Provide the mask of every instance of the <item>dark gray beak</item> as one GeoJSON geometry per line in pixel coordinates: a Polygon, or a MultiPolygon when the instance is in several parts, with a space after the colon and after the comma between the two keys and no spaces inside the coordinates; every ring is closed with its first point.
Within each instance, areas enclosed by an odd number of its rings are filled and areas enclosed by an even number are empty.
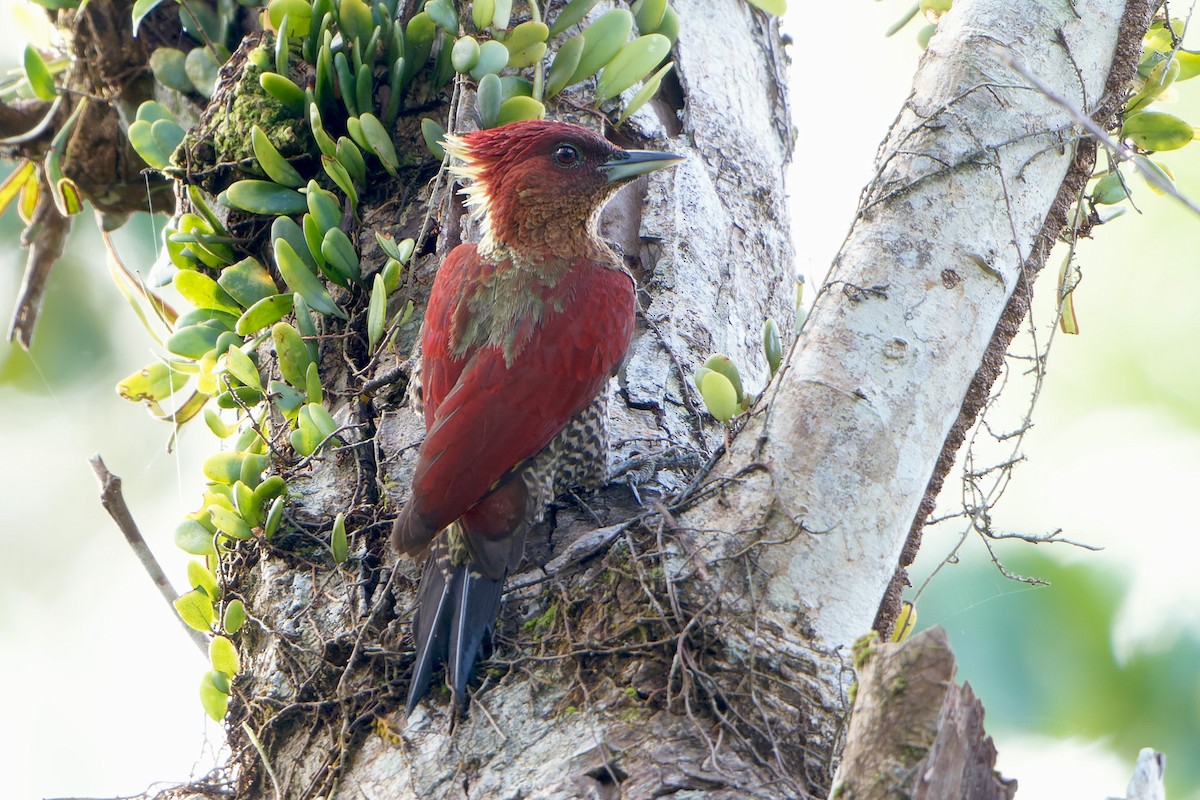
{"type": "Polygon", "coordinates": [[[599,170],[604,173],[610,183],[620,183],[650,172],[673,166],[685,160],[682,156],[674,154],[640,150],[620,150],[611,159],[600,166],[599,170]]]}

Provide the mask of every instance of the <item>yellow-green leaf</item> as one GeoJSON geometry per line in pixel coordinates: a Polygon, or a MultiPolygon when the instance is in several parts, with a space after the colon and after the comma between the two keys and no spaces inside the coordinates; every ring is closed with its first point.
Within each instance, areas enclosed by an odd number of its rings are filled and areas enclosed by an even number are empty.
{"type": "Polygon", "coordinates": [[[592,23],[582,32],[586,42],[578,65],[567,85],[572,85],[587,78],[606,65],[622,50],[633,27],[633,15],[626,9],[617,8],[607,12],[592,23]]]}
{"type": "Polygon", "coordinates": [[[202,632],[210,632],[216,619],[211,599],[202,591],[194,589],[178,597],[173,604],[180,617],[189,627],[202,632]]]}
{"type": "Polygon", "coordinates": [[[209,646],[209,656],[213,669],[231,676],[238,674],[240,670],[240,663],[237,650],[231,640],[219,634],[211,640],[209,646]]]}
{"type": "Polygon", "coordinates": [[[665,76],[674,68],[674,62],[668,62],[644,83],[622,112],[618,119],[618,125],[639,109],[657,93],[665,76]]]}
{"type": "Polygon", "coordinates": [[[242,307],[249,308],[265,298],[278,295],[278,290],[270,274],[261,263],[252,257],[248,257],[222,270],[216,282],[228,295],[242,307]]]}
{"type": "Polygon", "coordinates": [[[223,721],[228,708],[229,698],[229,677],[223,673],[218,671],[210,671],[203,677],[199,690],[200,700],[203,708],[210,718],[217,722],[223,721]]]}
{"type": "Polygon", "coordinates": [[[343,512],[339,512],[336,517],[333,527],[331,538],[331,552],[335,563],[340,564],[346,561],[348,554],[348,541],[343,512]]]}
{"type": "MultiPolygon", "coordinates": [[[[746,0],[752,5],[771,15],[780,16],[786,12],[786,0],[746,0]]],[[[940,3],[945,0],[939,0],[940,3]]]]}
{"type": "Polygon", "coordinates": [[[764,323],[762,330],[762,345],[772,378],[777,373],[782,361],[782,346],[780,332],[777,322],[772,318],[768,318],[764,323]]]}
{"type": "Polygon", "coordinates": [[[189,376],[171,369],[166,363],[155,361],[128,376],[117,385],[117,391],[122,398],[135,402],[142,401],[156,403],[169,397],[184,387],[189,376]]]}
{"type": "Polygon", "coordinates": [[[726,376],[718,372],[711,371],[704,375],[699,388],[704,403],[712,416],[722,422],[727,422],[737,413],[738,407],[737,393],[733,385],[726,376]]]}
{"type": "Polygon", "coordinates": [[[373,353],[383,333],[386,312],[387,296],[384,278],[378,272],[374,277],[367,315],[368,352],[373,353]]]}
{"type": "Polygon", "coordinates": [[[272,335],[281,372],[284,380],[300,390],[305,387],[306,373],[311,360],[308,350],[299,332],[288,323],[278,322],[272,329],[272,335]]]}
{"type": "Polygon", "coordinates": [[[287,77],[273,72],[262,72],[259,77],[260,86],[282,104],[287,111],[296,116],[303,115],[307,102],[302,89],[287,77]]]}
{"type": "Polygon", "coordinates": [[[35,174],[36,164],[32,161],[26,160],[8,175],[0,186],[0,214],[2,214],[23,189],[27,180],[35,174]]]}
{"type": "Polygon", "coordinates": [[[275,295],[261,299],[248,308],[236,322],[235,330],[239,335],[247,336],[274,324],[293,310],[293,293],[275,295]]]}
{"type": "Polygon", "coordinates": [[[275,216],[280,215],[292,215],[302,213],[307,207],[305,197],[293,189],[282,186],[272,181],[252,180],[241,180],[232,184],[217,198],[223,205],[256,214],[275,216]]]}
{"type": "Polygon", "coordinates": [[[1193,126],[1183,119],[1167,113],[1158,111],[1143,111],[1126,118],[1120,134],[1122,138],[1131,140],[1141,149],[1149,151],[1161,151],[1179,149],[1191,142],[1195,134],[1193,126]]]}
{"type": "Polygon", "coordinates": [[[264,525],[264,536],[268,539],[272,538],[278,530],[280,524],[282,519],[282,514],[284,506],[284,497],[280,496],[273,501],[267,515],[264,525]]]}
{"type": "Polygon", "coordinates": [[[247,454],[239,451],[223,451],[208,457],[202,465],[202,472],[207,479],[215,483],[231,485],[240,478],[243,462],[247,454]]]}
{"type": "Polygon", "coordinates": [[[175,288],[185,299],[197,308],[213,309],[240,316],[242,309],[235,299],[228,294],[216,281],[197,271],[178,271],[172,281],[175,288]]]}
{"type": "Polygon", "coordinates": [[[249,387],[261,392],[262,386],[257,367],[248,355],[235,345],[230,345],[225,355],[227,371],[245,386],[249,387]]]}
{"type": "Polygon", "coordinates": [[[637,0],[631,7],[637,29],[642,34],[656,32],[663,21],[667,4],[665,0],[637,0]]]}
{"type": "Polygon", "coordinates": [[[743,386],[738,369],[729,356],[722,354],[714,354],[707,359],[703,366],[712,371],[722,374],[729,380],[735,391],[735,400],[739,403],[744,399],[743,386]]]}
{"type": "Polygon", "coordinates": [[[508,50],[510,54],[514,54],[535,44],[545,42],[549,35],[549,27],[542,22],[530,20],[517,25],[504,40],[503,44],[508,50]]]}
{"type": "Polygon", "coordinates": [[[494,0],[473,0],[472,4],[472,16],[475,27],[481,31],[491,25],[495,9],[494,0]]]}
{"type": "Polygon", "coordinates": [[[565,88],[578,66],[585,42],[583,34],[576,34],[565,41],[558,49],[549,69],[545,85],[545,95],[547,99],[556,95],[565,88]]]}
{"type": "Polygon", "coordinates": [[[376,116],[370,113],[365,113],[359,116],[363,135],[372,150],[389,173],[395,177],[398,160],[391,135],[376,116]]]}
{"type": "Polygon", "coordinates": [[[596,4],[597,0],[571,0],[559,13],[549,31],[551,37],[556,36],[564,31],[569,27],[579,22],[591,9],[596,4]]]}
{"type": "Polygon", "coordinates": [[[519,121],[544,119],[546,109],[542,103],[530,97],[516,96],[504,101],[500,106],[495,125],[500,126],[519,121]]]}
{"type": "Polygon", "coordinates": [[[34,94],[38,99],[48,102],[54,100],[58,93],[53,77],[45,62],[38,51],[31,44],[27,44],[24,51],[24,69],[26,77],[34,94]]]}
{"type": "Polygon", "coordinates": [[[653,33],[639,37],[621,50],[605,67],[598,80],[596,92],[598,101],[602,102],[619,94],[641,80],[664,59],[672,47],[668,38],[659,34],[653,33]]]}
{"type": "Polygon", "coordinates": [[[187,563],[187,574],[189,585],[195,589],[201,590],[211,599],[215,601],[219,599],[221,594],[216,576],[205,564],[194,560],[187,563]]]}
{"type": "Polygon", "coordinates": [[[220,505],[214,504],[207,507],[212,520],[219,531],[233,538],[242,540],[252,538],[253,532],[249,525],[239,513],[234,510],[225,508],[220,505]]]}
{"type": "Polygon", "coordinates": [[[345,320],[348,316],[336,305],[320,280],[309,268],[286,240],[278,239],[274,244],[276,262],[282,277],[292,291],[304,298],[308,306],[321,313],[333,315],[345,320]]]}
{"type": "Polygon", "coordinates": [[[174,542],[177,547],[190,554],[200,556],[215,555],[216,551],[213,542],[213,533],[204,527],[200,522],[190,518],[182,521],[176,528],[174,534],[174,542]]]}
{"type": "Polygon", "coordinates": [[[204,418],[206,425],[212,433],[220,439],[225,439],[231,436],[237,431],[238,425],[236,421],[232,423],[225,423],[218,412],[210,407],[206,407],[204,413],[204,418]]]}
{"type": "Polygon", "coordinates": [[[229,634],[233,634],[240,630],[246,619],[246,613],[244,603],[238,599],[233,599],[227,605],[225,609],[222,627],[225,632],[229,634]]]}
{"type": "Polygon", "coordinates": [[[276,183],[285,186],[295,188],[305,185],[305,181],[273,144],[259,126],[255,125],[252,128],[252,147],[260,166],[269,178],[276,183]]]}

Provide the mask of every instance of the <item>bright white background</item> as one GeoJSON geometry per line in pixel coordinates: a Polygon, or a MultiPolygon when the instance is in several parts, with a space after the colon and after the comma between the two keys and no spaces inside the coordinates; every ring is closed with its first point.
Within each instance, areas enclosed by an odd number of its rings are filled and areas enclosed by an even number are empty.
{"type": "MultiPolygon", "coordinates": [[[[125,482],[126,498],[170,575],[181,582],[186,559],[170,543],[180,512],[199,502],[201,462],[212,446],[199,431],[182,436],[179,459],[163,454],[169,430],[114,394],[115,382],[151,358],[144,335],[112,285],[95,241],[75,251],[94,254],[89,262],[61,266],[56,281],[76,287],[76,300],[101,310],[123,348],[77,385],[56,382],[0,397],[0,683],[6,695],[0,737],[5,797],[108,796],[137,793],[156,781],[177,782],[204,773],[221,744],[220,728],[206,722],[195,695],[203,664],[101,508],[86,457],[100,451],[125,482]]],[[[1172,409],[1196,410],[1200,400],[1200,290],[1194,254],[1200,250],[1200,227],[1184,213],[1162,201],[1145,205],[1151,219],[1127,216],[1080,249],[1086,279],[1076,299],[1085,334],[1059,340],[1035,431],[1024,450],[1029,459],[996,515],[1007,529],[1039,531],[1057,527],[1108,549],[1094,555],[1062,551],[1068,559],[1090,559],[1134,581],[1137,600],[1127,610],[1118,647],[1152,646],[1196,624],[1200,585],[1191,572],[1200,559],[1200,526],[1187,504],[1200,484],[1200,440],[1172,409]],[[1135,399],[1123,388],[1130,369],[1142,391],[1135,399]]],[[[882,33],[908,5],[907,0],[848,0],[817,14],[794,0],[787,25],[795,41],[792,99],[800,138],[792,178],[798,270],[815,286],[850,225],[860,189],[871,177],[874,150],[904,99],[920,53],[914,41],[915,25],[891,40],[882,33]]],[[[1035,739],[1001,731],[997,740],[1002,771],[1020,779],[1022,800],[1122,795],[1136,752],[1110,753],[1104,742],[1035,739]]],[[[0,314],[6,322],[19,279],[20,253],[0,255],[0,314]]],[[[940,619],[961,649],[989,635],[958,623],[953,612],[939,611],[940,619]]],[[[1194,157],[1173,159],[1184,190],[1200,196],[1200,166],[1194,157]]],[[[948,538],[931,536],[918,565],[927,571],[952,544],[948,538]]],[[[152,249],[153,233],[143,218],[123,234],[123,249],[139,238],[152,249]]],[[[1000,588],[984,602],[1004,604],[1016,586],[1000,588]]],[[[18,54],[19,43],[0,46],[18,54]]]]}

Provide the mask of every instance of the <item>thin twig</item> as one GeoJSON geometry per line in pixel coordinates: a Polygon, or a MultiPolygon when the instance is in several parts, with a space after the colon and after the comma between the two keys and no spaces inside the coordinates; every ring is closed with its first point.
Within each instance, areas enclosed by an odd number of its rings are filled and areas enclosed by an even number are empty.
{"type": "Polygon", "coordinates": [[[101,486],[101,505],[118,526],[149,576],[171,608],[171,615],[178,620],[206,659],[208,654],[208,643],[203,635],[183,622],[175,611],[174,603],[179,597],[139,530],[123,497],[121,478],[110,472],[98,453],[88,460],[101,486]]]}
{"type": "Polygon", "coordinates": [[[1176,200],[1193,212],[1200,215],[1200,206],[1178,191],[1176,187],[1163,181],[1159,176],[1133,157],[1137,153],[1122,143],[1114,140],[1097,124],[1084,113],[1033,75],[1020,63],[1003,51],[997,51],[997,56],[1020,75],[1049,100],[1064,109],[1078,125],[1110,151],[1117,154],[1118,161],[1130,160],[1136,169],[1151,184],[1176,200]]]}
{"type": "Polygon", "coordinates": [[[242,726],[243,731],[261,758],[264,768],[271,782],[276,800],[281,800],[282,794],[280,785],[277,777],[268,759],[264,748],[260,741],[247,722],[243,721],[242,726]]]}

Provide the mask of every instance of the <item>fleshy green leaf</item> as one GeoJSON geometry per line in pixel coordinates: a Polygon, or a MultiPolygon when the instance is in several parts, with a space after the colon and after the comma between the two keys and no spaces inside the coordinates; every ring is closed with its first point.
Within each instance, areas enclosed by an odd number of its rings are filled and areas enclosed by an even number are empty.
{"type": "Polygon", "coordinates": [[[519,121],[543,119],[545,115],[545,108],[542,103],[530,97],[518,96],[504,101],[501,105],[496,120],[496,125],[500,126],[519,121]]]}
{"type": "Polygon", "coordinates": [[[174,539],[175,545],[185,552],[199,556],[215,555],[216,551],[213,542],[213,534],[197,521],[192,519],[185,519],[175,528],[174,539]]]}
{"type": "Polygon", "coordinates": [[[348,541],[343,512],[339,512],[335,519],[331,536],[331,552],[335,563],[340,564],[346,561],[348,554],[348,541]]]}
{"type": "Polygon", "coordinates": [[[261,380],[257,367],[251,358],[237,346],[230,345],[225,355],[226,359],[226,368],[229,374],[246,386],[262,392],[261,380]]]}
{"type": "Polygon", "coordinates": [[[246,613],[244,603],[238,599],[233,599],[226,605],[222,626],[223,630],[228,634],[233,634],[240,630],[246,619],[246,613]]]}
{"type": "Polygon", "coordinates": [[[549,31],[552,38],[583,19],[598,0],[571,0],[559,13],[549,31]]]}
{"type": "Polygon", "coordinates": [[[485,75],[497,73],[507,65],[510,55],[508,50],[503,43],[494,40],[490,40],[480,45],[478,57],[474,66],[470,71],[471,76],[478,81],[482,80],[485,75]]]}
{"type": "Polygon", "coordinates": [[[292,326],[284,322],[279,322],[272,327],[272,335],[282,376],[290,384],[299,389],[305,388],[306,374],[311,358],[300,333],[292,326]]]}
{"type": "Polygon", "coordinates": [[[247,336],[274,324],[293,310],[293,294],[288,294],[279,294],[264,298],[255,303],[243,313],[236,323],[235,330],[239,335],[247,336]]]}
{"type": "Polygon", "coordinates": [[[294,115],[299,116],[304,113],[307,102],[303,90],[287,77],[273,72],[262,72],[259,77],[260,84],[265,91],[281,103],[286,110],[294,115]]]}
{"type": "Polygon", "coordinates": [[[598,80],[596,90],[597,100],[601,102],[616,96],[641,80],[665,58],[671,47],[670,41],[660,34],[648,34],[638,38],[622,49],[605,67],[598,80]]]}
{"type": "Polygon", "coordinates": [[[271,142],[265,133],[258,125],[253,125],[252,130],[252,147],[260,166],[269,178],[276,183],[285,186],[295,188],[305,185],[305,181],[295,169],[271,142]]]}
{"type": "Polygon", "coordinates": [[[309,268],[286,240],[277,238],[274,248],[277,266],[286,284],[296,293],[303,297],[308,306],[321,313],[333,315],[345,320],[348,316],[336,305],[320,280],[309,268]]]}
{"type": "Polygon", "coordinates": [[[251,257],[238,262],[222,270],[217,279],[217,284],[242,307],[249,308],[265,298],[278,295],[278,290],[268,271],[255,259],[251,257]]]}
{"type": "Polygon", "coordinates": [[[422,136],[429,150],[437,159],[441,160],[445,159],[444,140],[446,132],[444,128],[436,121],[430,118],[423,118],[421,124],[422,136]]]}
{"type": "Polygon", "coordinates": [[[588,26],[583,32],[585,43],[579,64],[568,82],[571,86],[589,77],[607,64],[622,50],[633,27],[633,16],[628,10],[618,8],[605,13],[588,26]]]}
{"type": "Polygon", "coordinates": [[[711,371],[704,375],[699,387],[700,392],[706,406],[712,416],[722,422],[727,422],[737,413],[738,405],[737,394],[732,383],[721,373],[711,371]]]}
{"type": "Polygon", "coordinates": [[[173,604],[180,617],[189,627],[205,633],[210,632],[216,619],[212,601],[204,592],[197,589],[193,589],[177,598],[173,604]]]}
{"type": "Polygon", "coordinates": [[[738,369],[729,356],[722,354],[714,354],[707,359],[703,366],[712,371],[722,374],[729,380],[735,391],[735,401],[740,404],[744,398],[743,386],[738,369]]]}
{"type": "Polygon", "coordinates": [[[26,78],[34,94],[38,99],[49,102],[57,97],[58,91],[52,74],[38,51],[31,44],[27,44],[24,51],[24,69],[26,78]]]}
{"type": "Polygon", "coordinates": [[[752,5],[771,15],[780,16],[786,12],[786,0],[746,0],[752,5]]]}
{"type": "Polygon", "coordinates": [[[281,186],[271,181],[253,180],[241,180],[232,184],[218,198],[223,205],[256,214],[276,216],[299,214],[306,210],[307,204],[304,195],[292,189],[281,186]]]}
{"type": "Polygon", "coordinates": [[[142,20],[164,0],[136,0],[133,5],[132,10],[133,36],[137,36],[139,26],[142,20]]]}
{"type": "Polygon", "coordinates": [[[646,80],[643,86],[634,96],[622,112],[618,119],[618,125],[639,109],[657,93],[665,76],[674,68],[674,62],[668,62],[652,76],[646,80]]]}
{"type": "Polygon", "coordinates": [[[238,304],[216,281],[197,271],[178,271],[172,281],[175,288],[187,301],[198,308],[214,309],[238,316],[242,310],[238,304]]]}
{"type": "Polygon", "coordinates": [[[502,101],[502,87],[499,77],[492,72],[480,79],[477,89],[476,100],[476,106],[481,126],[487,128],[496,127],[502,101]]]}
{"type": "Polygon", "coordinates": [[[583,34],[576,34],[565,41],[558,49],[552,62],[547,75],[545,86],[545,95],[547,99],[556,95],[564,89],[578,66],[585,42],[583,34]]]}
{"type": "Polygon", "coordinates": [[[374,277],[367,315],[367,328],[369,348],[369,352],[373,353],[383,333],[386,314],[387,296],[383,275],[377,273],[374,277]]]}
{"type": "Polygon", "coordinates": [[[229,677],[220,671],[209,671],[202,679],[199,690],[201,705],[210,718],[217,722],[221,722],[224,718],[227,711],[230,698],[229,693],[229,677]]]}
{"type": "Polygon", "coordinates": [[[782,344],[778,325],[773,318],[768,318],[764,323],[762,331],[762,340],[764,353],[772,377],[777,373],[782,361],[782,344]]]}
{"type": "Polygon", "coordinates": [[[232,676],[237,674],[240,670],[240,663],[237,650],[231,640],[219,634],[211,640],[209,646],[209,652],[210,662],[215,670],[232,676]]]}
{"type": "Polygon", "coordinates": [[[185,72],[198,93],[207,98],[211,98],[214,92],[219,71],[221,65],[207,47],[197,47],[188,52],[185,61],[185,72]]]}

